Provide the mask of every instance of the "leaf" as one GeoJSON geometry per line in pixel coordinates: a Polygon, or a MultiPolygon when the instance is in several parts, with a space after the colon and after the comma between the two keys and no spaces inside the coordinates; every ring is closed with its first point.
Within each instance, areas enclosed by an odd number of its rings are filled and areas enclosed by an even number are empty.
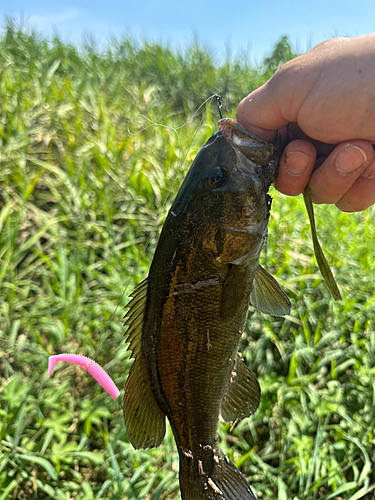
{"type": "Polygon", "coordinates": [[[32,455],[18,454],[17,453],[18,458],[34,463],[35,463],[43,467],[48,474],[49,474],[52,479],[57,480],[58,478],[56,471],[52,464],[46,459],[45,458],[32,455]]]}
{"type": "Polygon", "coordinates": [[[54,488],[53,488],[48,484],[43,483],[43,482],[38,479],[36,481],[36,486],[45,492],[51,497],[49,498],[56,498],[56,492],[54,488]]]}
{"type": "Polygon", "coordinates": [[[340,494],[348,491],[357,487],[357,482],[355,481],[351,481],[353,482],[348,482],[343,484],[339,487],[331,494],[326,497],[327,500],[334,498],[337,498],[340,494]]]}
{"type": "Polygon", "coordinates": [[[87,459],[91,461],[96,465],[101,465],[104,461],[103,455],[102,454],[98,452],[82,451],[77,451],[72,453],[72,457],[73,456],[79,457],[87,459]]]}
{"type": "Polygon", "coordinates": [[[287,488],[284,482],[281,478],[278,478],[278,500],[288,500],[287,493],[287,488]]]}
{"type": "Polygon", "coordinates": [[[82,484],[82,488],[85,494],[85,500],[90,500],[94,499],[94,494],[92,489],[89,483],[85,482],[82,484]]]}
{"type": "Polygon", "coordinates": [[[374,484],[369,487],[365,486],[364,486],[348,499],[349,500],[358,500],[362,498],[373,490],[375,489],[375,484],[374,484]]]}
{"type": "Polygon", "coordinates": [[[336,283],[329,265],[325,257],[322,249],[320,245],[317,237],[315,221],[313,207],[310,194],[310,190],[307,186],[303,194],[306,209],[309,217],[311,227],[312,237],[314,250],[318,265],[322,275],[332,295],[335,300],[341,300],[342,298],[339,290],[336,283]]]}
{"type": "Polygon", "coordinates": [[[43,445],[40,451],[40,454],[44,454],[46,450],[49,446],[52,439],[55,433],[53,428],[49,428],[45,436],[43,441],[43,445]]]}
{"type": "Polygon", "coordinates": [[[60,60],[56,60],[51,66],[48,71],[46,76],[46,80],[48,86],[49,85],[55,73],[60,65],[60,60]]]}
{"type": "Polygon", "coordinates": [[[4,205],[1,210],[0,215],[0,232],[1,232],[4,222],[8,216],[11,211],[11,204],[7,203],[9,204],[4,204],[4,205]]]}
{"type": "Polygon", "coordinates": [[[16,489],[17,483],[16,479],[15,481],[14,479],[5,489],[0,497],[0,500],[5,500],[9,498],[9,496],[8,496],[15,487],[16,489]]]}

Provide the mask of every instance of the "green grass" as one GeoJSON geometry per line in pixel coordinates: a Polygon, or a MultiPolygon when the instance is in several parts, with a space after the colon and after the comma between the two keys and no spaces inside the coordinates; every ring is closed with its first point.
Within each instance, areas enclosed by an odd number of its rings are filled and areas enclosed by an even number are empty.
{"type": "MultiPolygon", "coordinates": [[[[284,39],[261,68],[252,68],[243,57],[218,63],[208,51],[195,42],[181,53],[150,42],[138,44],[131,39],[113,40],[105,52],[99,52],[91,42],[79,48],[29,32],[8,22],[0,41],[0,499],[179,499],[177,453],[170,429],[159,449],[135,451],[128,441],[119,402],[111,400],[87,373],[73,365],[63,365],[47,380],[47,355],[63,352],[74,352],[96,358],[123,389],[131,363],[124,341],[122,321],[128,294],[147,273],[164,215],[197,151],[216,128],[217,109],[208,105],[191,121],[192,112],[215,91],[223,95],[224,115],[233,115],[237,101],[264,81],[286,54],[284,39]],[[188,122],[177,134],[163,127],[153,127],[133,136],[147,123],[139,114],[174,128],[188,122]]],[[[258,376],[262,389],[262,404],[254,416],[239,423],[232,431],[223,423],[220,428],[221,447],[245,474],[260,499],[294,500],[333,499],[357,500],[375,498],[375,414],[375,387],[374,208],[359,214],[343,214],[334,207],[315,207],[319,238],[337,280],[344,300],[334,303],[316,267],[307,215],[301,197],[291,199],[274,192],[267,250],[262,257],[263,264],[277,277],[294,305],[288,319],[273,318],[252,310],[242,342],[243,356],[258,376]]]]}

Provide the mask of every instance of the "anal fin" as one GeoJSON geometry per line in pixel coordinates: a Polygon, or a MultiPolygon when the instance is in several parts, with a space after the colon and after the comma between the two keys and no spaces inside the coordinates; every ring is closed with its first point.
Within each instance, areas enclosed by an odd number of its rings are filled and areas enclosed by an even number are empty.
{"type": "Polygon", "coordinates": [[[221,410],[221,414],[224,419],[229,422],[236,422],[255,413],[259,405],[261,393],[259,383],[255,375],[238,356],[236,363],[232,372],[232,377],[225,395],[222,402],[221,410]]]}
{"type": "Polygon", "coordinates": [[[125,387],[125,392],[123,406],[125,424],[130,442],[136,449],[143,448],[149,448],[159,446],[165,434],[165,416],[157,404],[152,392],[147,370],[145,355],[141,351],[137,356],[131,368],[125,387]]]}

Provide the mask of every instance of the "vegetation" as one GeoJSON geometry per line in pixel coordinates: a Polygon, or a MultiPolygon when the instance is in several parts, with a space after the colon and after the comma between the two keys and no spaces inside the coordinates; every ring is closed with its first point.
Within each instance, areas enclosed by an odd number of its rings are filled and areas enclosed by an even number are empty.
{"type": "MultiPolygon", "coordinates": [[[[78,48],[61,42],[57,37],[51,41],[8,22],[0,39],[0,499],[178,499],[178,457],[170,429],[159,449],[135,451],[128,441],[119,402],[112,400],[83,369],[65,364],[47,380],[47,355],[63,352],[74,352],[93,357],[108,371],[122,390],[131,364],[124,340],[122,322],[128,294],[146,274],[165,213],[191,162],[205,140],[216,130],[217,108],[206,104],[194,119],[191,114],[211,93],[222,93],[225,116],[233,114],[237,102],[253,88],[259,86],[287,55],[293,56],[288,40],[283,37],[261,68],[253,68],[242,58],[216,63],[212,55],[195,41],[183,53],[149,42],[136,43],[133,39],[114,40],[100,53],[91,41],[78,48]],[[140,115],[175,128],[189,122],[177,134],[171,129],[153,126],[139,133],[149,122],[140,115]]],[[[257,374],[263,391],[260,410],[231,430],[224,422],[220,427],[221,447],[245,474],[260,499],[296,500],[333,499],[373,499],[375,491],[375,389],[374,208],[359,214],[342,214],[334,207],[317,207],[316,214],[319,237],[343,295],[341,303],[334,303],[316,268],[308,220],[301,198],[288,198],[274,192],[268,247],[261,260],[289,294],[293,305],[291,315],[283,320],[251,311],[242,344],[245,360],[257,374]]]]}

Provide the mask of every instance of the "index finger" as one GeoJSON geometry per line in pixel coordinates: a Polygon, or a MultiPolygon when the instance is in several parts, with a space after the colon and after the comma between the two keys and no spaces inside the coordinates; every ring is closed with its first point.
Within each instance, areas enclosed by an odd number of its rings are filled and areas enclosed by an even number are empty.
{"type": "Polygon", "coordinates": [[[248,130],[267,141],[272,141],[279,129],[288,124],[292,120],[288,120],[283,114],[279,102],[277,89],[275,88],[270,93],[270,87],[276,87],[272,83],[272,79],[261,87],[255,90],[242,100],[238,106],[236,113],[236,118],[238,122],[248,130]]]}
{"type": "Polygon", "coordinates": [[[277,131],[289,123],[298,122],[298,116],[301,108],[314,83],[310,70],[304,69],[304,65],[300,60],[306,56],[300,56],[286,63],[263,85],[251,93],[241,101],[237,109],[236,116],[237,121],[247,129],[264,139],[271,142],[277,131]]]}

